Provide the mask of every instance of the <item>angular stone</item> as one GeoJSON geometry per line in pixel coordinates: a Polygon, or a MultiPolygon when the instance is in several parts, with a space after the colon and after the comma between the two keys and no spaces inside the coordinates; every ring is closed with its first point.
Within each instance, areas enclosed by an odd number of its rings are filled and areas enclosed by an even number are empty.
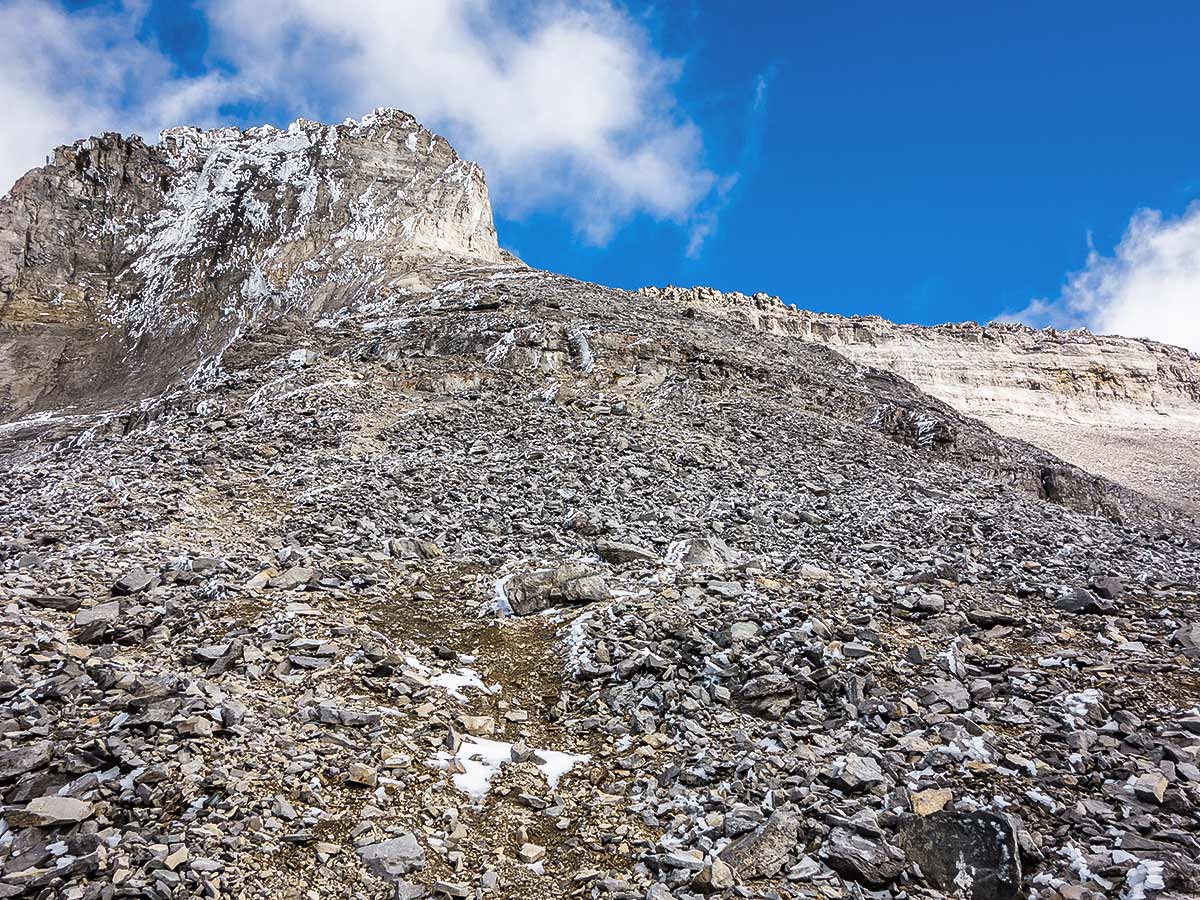
{"type": "Polygon", "coordinates": [[[930,790],[911,792],[910,797],[910,802],[913,813],[918,816],[926,816],[941,810],[953,799],[953,792],[948,789],[930,789],[930,790]]]}
{"type": "Polygon", "coordinates": [[[652,551],[637,545],[608,540],[601,540],[596,542],[596,552],[607,562],[615,564],[645,562],[654,562],[658,560],[658,556],[652,551]]]}
{"type": "Polygon", "coordinates": [[[418,842],[414,834],[408,832],[398,837],[357,848],[356,852],[368,870],[379,877],[390,880],[398,879],[423,867],[425,863],[425,852],[418,842]]]}
{"type": "Polygon", "coordinates": [[[116,595],[126,596],[143,592],[155,586],[159,581],[158,576],[147,573],[144,568],[139,566],[132,569],[113,584],[111,592],[116,595]]]}
{"type": "Polygon", "coordinates": [[[314,570],[308,567],[294,566],[281,574],[271,578],[268,583],[271,588],[285,590],[290,590],[308,584],[314,577],[314,570]]]}
{"type": "Polygon", "coordinates": [[[530,615],[560,604],[583,604],[607,600],[611,595],[608,585],[604,578],[583,566],[569,564],[552,569],[544,569],[515,575],[508,579],[502,588],[504,596],[513,614],[520,616],[530,615]]]}
{"type": "Polygon", "coordinates": [[[969,691],[962,683],[955,680],[946,679],[924,686],[921,699],[923,704],[927,706],[943,703],[955,711],[961,712],[970,708],[971,698],[969,691]]]}
{"type": "Polygon", "coordinates": [[[887,843],[871,840],[840,827],[834,829],[824,843],[820,855],[827,864],[844,877],[872,888],[881,888],[896,879],[904,869],[906,859],[903,851],[887,843]]]}
{"type": "Polygon", "coordinates": [[[725,891],[733,887],[736,883],[736,878],[733,868],[721,859],[716,857],[711,863],[705,864],[701,870],[692,880],[691,885],[693,889],[703,894],[717,893],[725,891]]]}
{"type": "Polygon", "coordinates": [[[463,714],[458,717],[458,721],[463,730],[474,736],[491,737],[496,731],[496,719],[492,716],[476,716],[463,714]]]}
{"type": "Polygon", "coordinates": [[[378,774],[375,768],[362,763],[354,763],[349,766],[347,779],[350,783],[363,787],[374,788],[378,783],[378,774]]]}
{"type": "Polygon", "coordinates": [[[738,642],[750,640],[757,636],[760,629],[758,623],[751,621],[741,621],[733,623],[730,627],[730,640],[734,642],[738,642]]]}
{"type": "Polygon", "coordinates": [[[782,810],[776,810],[764,823],[752,832],[732,842],[720,853],[719,858],[730,866],[739,878],[746,880],[775,876],[783,868],[796,844],[799,831],[799,822],[795,814],[782,810]]]}
{"type": "Polygon", "coordinates": [[[8,818],[11,824],[20,827],[28,826],[43,827],[80,822],[90,817],[93,811],[93,804],[70,797],[51,795],[37,798],[29,802],[23,809],[10,812],[8,818]]]}
{"type": "Polygon", "coordinates": [[[535,864],[545,858],[546,852],[546,848],[540,845],[529,843],[525,843],[518,849],[518,858],[522,863],[529,864],[535,864]]]}
{"type": "Polygon", "coordinates": [[[40,741],[9,750],[0,752],[0,781],[6,781],[47,766],[52,758],[54,744],[49,741],[40,741]]]}
{"type": "Polygon", "coordinates": [[[120,601],[113,600],[82,609],[76,614],[74,622],[76,627],[81,628],[98,623],[109,623],[118,619],[120,612],[120,601]]]}
{"type": "Polygon", "coordinates": [[[746,555],[731,548],[721,538],[711,537],[698,537],[689,539],[680,548],[676,555],[680,564],[686,567],[715,571],[725,571],[742,562],[746,555]]]}
{"type": "Polygon", "coordinates": [[[981,606],[967,611],[966,615],[969,621],[981,628],[991,628],[997,626],[1010,626],[1016,624],[1021,620],[1015,613],[998,607],[981,606]]]}
{"type": "Polygon", "coordinates": [[[1162,773],[1157,771],[1152,771],[1141,775],[1136,779],[1133,789],[1136,796],[1143,801],[1156,804],[1161,803],[1168,785],[1168,781],[1162,773]]]}
{"type": "Polygon", "coordinates": [[[1064,590],[1063,594],[1054,602],[1057,608],[1067,612],[1079,614],[1101,614],[1113,612],[1115,606],[1112,601],[1099,598],[1090,591],[1084,588],[1075,587],[1064,590]]]}
{"type": "Polygon", "coordinates": [[[890,780],[882,771],[876,761],[869,757],[862,757],[855,754],[848,754],[842,765],[831,768],[824,777],[833,786],[846,793],[853,793],[890,780]]]}

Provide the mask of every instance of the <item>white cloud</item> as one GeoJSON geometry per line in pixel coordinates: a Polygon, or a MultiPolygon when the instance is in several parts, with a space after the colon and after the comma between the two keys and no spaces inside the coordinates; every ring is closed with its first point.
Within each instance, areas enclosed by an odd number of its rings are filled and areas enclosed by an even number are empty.
{"type": "Polygon", "coordinates": [[[234,87],[224,78],[215,74],[194,78],[179,77],[168,59],[136,36],[145,9],[141,0],[134,0],[117,9],[83,11],[70,14],[48,0],[0,0],[0,124],[4,136],[0,143],[0,191],[5,191],[27,170],[42,163],[53,147],[107,130],[135,132],[153,137],[176,116],[194,120],[213,121],[218,105],[234,87]]]}
{"type": "Polygon", "coordinates": [[[491,0],[207,0],[202,6],[210,27],[210,73],[196,78],[182,77],[156,48],[137,38],[144,2],[131,0],[115,11],[66,14],[53,0],[0,0],[0,103],[6,103],[6,137],[0,157],[0,181],[10,182],[55,145],[104,129],[137,130],[150,134],[173,124],[217,124],[220,104],[245,100],[285,115],[337,120],[380,106],[399,106],[448,136],[463,154],[480,161],[487,170],[498,206],[511,216],[546,207],[567,210],[586,239],[602,244],[621,222],[638,213],[711,231],[711,203],[720,179],[703,164],[702,134],[675,103],[680,64],[657,53],[643,27],[609,0],[569,4],[553,0],[522,4],[491,0]]]}
{"type": "Polygon", "coordinates": [[[1055,300],[1036,299],[1023,310],[1005,318],[1034,325],[1063,328],[1086,327],[1097,333],[1149,338],[1185,347],[1200,353],[1200,202],[1196,202],[1179,218],[1170,218],[1157,211],[1145,209],[1134,214],[1123,237],[1111,257],[1090,250],[1085,268],[1069,277],[1060,297],[1055,300]]]}
{"type": "Polygon", "coordinates": [[[520,20],[510,16],[514,5],[488,0],[339,0],[211,0],[209,7],[218,52],[259,89],[319,115],[342,115],[380,105],[399,105],[450,136],[460,151],[482,162],[504,211],[517,215],[547,204],[562,204],[577,213],[580,230],[592,241],[604,242],[618,222],[637,212],[680,223],[689,219],[711,191],[716,177],[702,165],[701,134],[676,106],[672,92],[680,73],[678,63],[658,55],[641,26],[608,2],[523,4],[520,20]]]}

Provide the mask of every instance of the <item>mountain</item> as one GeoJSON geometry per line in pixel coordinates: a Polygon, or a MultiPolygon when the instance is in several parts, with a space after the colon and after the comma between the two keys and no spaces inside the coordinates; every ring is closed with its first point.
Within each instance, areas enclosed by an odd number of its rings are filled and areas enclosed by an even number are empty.
{"type": "Polygon", "coordinates": [[[329,126],[300,119],[284,132],[268,126],[249,130],[177,128],[166,131],[157,146],[111,133],[56,149],[51,163],[24,176],[0,205],[0,412],[9,419],[26,411],[104,398],[131,401],[165,388],[182,369],[220,352],[245,323],[291,311],[312,317],[354,299],[382,295],[408,284],[415,262],[432,256],[483,262],[500,262],[485,180],[479,166],[460,159],[447,142],[398,110],[377,110],[360,120],[329,126]]]}
{"type": "MultiPolygon", "coordinates": [[[[11,897],[557,898],[844,897],[1188,897],[1200,892],[1200,528],[1184,497],[1153,496],[1064,460],[969,414],[968,372],[1015,416],[1041,414],[1003,353],[1033,371],[1083,337],[955,327],[926,331],[792,311],[772,298],[669,288],[624,292],[533,269],[498,248],[482,173],[401,112],[383,111],[341,126],[167,133],[156,147],[114,135],[62,148],[0,203],[4,415],[0,439],[0,895],[11,897]],[[990,349],[1010,334],[1044,350],[990,349]],[[859,357],[889,346],[897,362],[859,357]]],[[[1092,426],[1107,407],[1080,390],[1071,413],[1092,426]]],[[[1185,385],[1192,357],[1141,344],[1178,364],[1185,385]]]]}

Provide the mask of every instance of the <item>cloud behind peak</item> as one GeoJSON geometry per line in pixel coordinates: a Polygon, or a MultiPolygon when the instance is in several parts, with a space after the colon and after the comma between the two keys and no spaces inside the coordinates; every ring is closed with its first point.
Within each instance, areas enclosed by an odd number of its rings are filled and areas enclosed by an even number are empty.
{"type": "Polygon", "coordinates": [[[1058,299],[1038,299],[1019,312],[1003,317],[1037,326],[1065,328],[1086,327],[1097,333],[1149,338],[1185,347],[1200,353],[1200,202],[1195,202],[1179,217],[1169,217],[1156,210],[1144,209],[1135,212],[1122,238],[1111,255],[1106,256],[1091,248],[1084,268],[1069,276],[1058,299]]]}

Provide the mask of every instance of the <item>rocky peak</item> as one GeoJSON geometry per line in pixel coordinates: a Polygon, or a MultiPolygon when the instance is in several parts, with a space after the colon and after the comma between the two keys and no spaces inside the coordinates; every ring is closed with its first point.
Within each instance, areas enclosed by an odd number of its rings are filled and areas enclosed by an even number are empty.
{"type": "Polygon", "coordinates": [[[326,303],[339,287],[397,266],[397,258],[442,256],[498,262],[499,253],[483,171],[404,112],[379,109],[357,121],[328,125],[300,119],[284,131],[270,126],[208,130],[186,127],[165,130],[158,145],[148,145],[139,138],[108,134],[56,149],[51,163],[24,176],[0,206],[0,281],[4,321],[75,321],[81,318],[129,328],[135,334],[198,324],[218,294],[222,313],[250,317],[265,307],[326,303]]]}
{"type": "MultiPolygon", "coordinates": [[[[240,324],[283,311],[317,313],[340,305],[349,293],[357,297],[403,288],[415,267],[431,260],[498,262],[500,257],[483,171],[405,112],[380,108],[362,118],[331,126],[301,119],[286,128],[169,128],[157,144],[110,133],[58,148],[48,164],[25,175],[0,202],[0,330],[1,373],[6,355],[52,362],[66,348],[41,344],[12,348],[14,330],[24,325],[57,326],[60,338],[112,343],[122,361],[135,346],[139,357],[167,342],[186,352],[217,350],[240,324]]],[[[23,402],[8,388],[7,406],[18,410],[23,402]]]]}

